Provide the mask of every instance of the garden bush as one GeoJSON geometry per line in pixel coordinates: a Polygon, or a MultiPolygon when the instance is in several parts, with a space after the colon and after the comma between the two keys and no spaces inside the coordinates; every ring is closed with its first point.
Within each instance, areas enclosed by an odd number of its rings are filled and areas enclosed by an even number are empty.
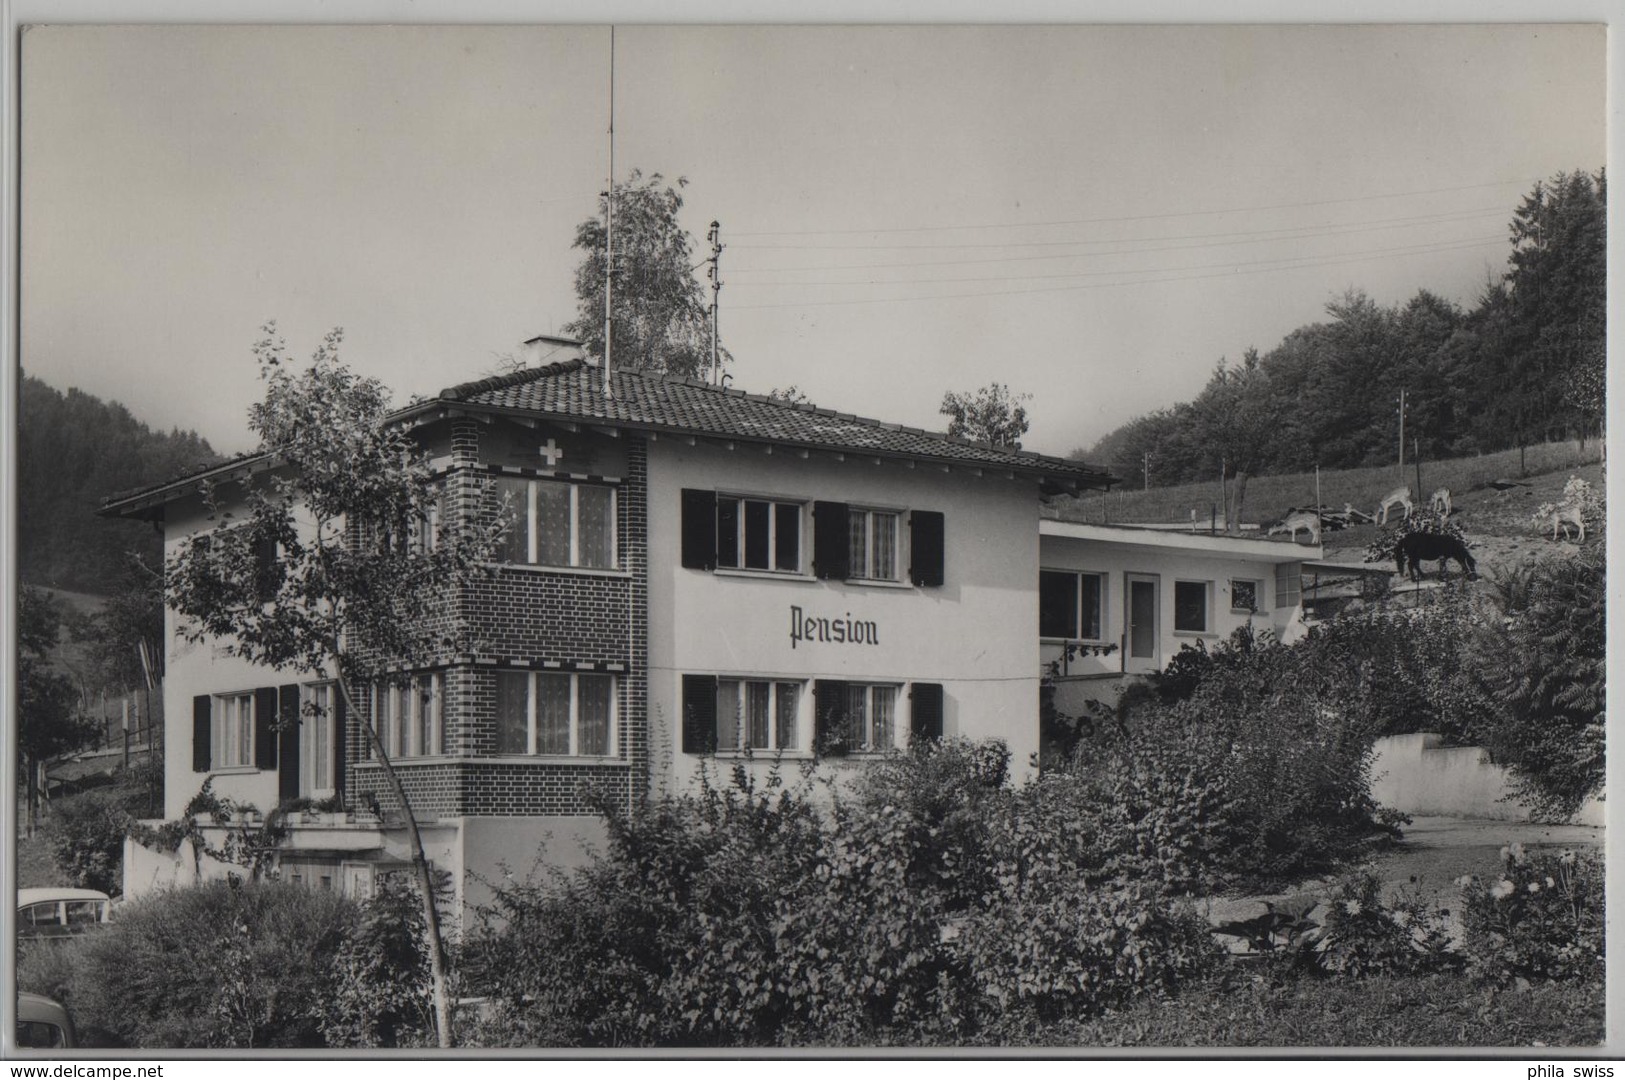
{"type": "Polygon", "coordinates": [[[1047,835],[1074,804],[1011,790],[1004,782],[1008,755],[1002,746],[950,739],[889,760],[869,762],[855,781],[823,802],[814,798],[813,779],[789,786],[775,777],[759,788],[740,769],[729,785],[706,783],[694,794],[652,802],[631,814],[608,807],[609,845],[601,858],[575,873],[502,886],[468,948],[467,991],[492,998],[491,1014],[472,1036],[486,1045],[761,1045],[961,1038],[1013,1008],[1039,1016],[1096,1009],[1167,989],[1211,960],[1211,947],[1200,921],[1175,914],[1158,886],[1102,888],[1084,884],[1073,855],[1088,850],[1087,820],[1066,840],[1047,835]]]}
{"type": "Polygon", "coordinates": [[[144,774],[136,769],[121,776],[122,782],[56,800],[52,803],[53,815],[47,829],[48,842],[53,860],[73,886],[99,890],[115,896],[121,892],[123,844],[129,829],[146,808],[149,792],[144,774]]]}
{"type": "Polygon", "coordinates": [[[158,892],[125,905],[111,925],[55,944],[53,953],[39,952],[19,971],[19,988],[51,994],[70,1008],[84,1045],[148,1048],[252,1048],[323,1046],[315,1004],[322,996],[331,957],[358,916],[356,906],[334,894],[291,885],[229,881],[158,892]]]}
{"type": "Polygon", "coordinates": [[[332,959],[328,978],[323,982],[316,1013],[326,1045],[333,1047],[420,1047],[437,1045],[430,959],[421,900],[416,881],[397,873],[379,876],[373,895],[362,906],[359,919],[350,926],[332,959]]]}
{"type": "Polygon", "coordinates": [[[1560,979],[1596,979],[1602,977],[1604,952],[1603,860],[1596,852],[1527,853],[1519,843],[1502,850],[1502,870],[1496,879],[1466,878],[1462,880],[1466,951],[1476,974],[1499,983],[1560,979]]]}

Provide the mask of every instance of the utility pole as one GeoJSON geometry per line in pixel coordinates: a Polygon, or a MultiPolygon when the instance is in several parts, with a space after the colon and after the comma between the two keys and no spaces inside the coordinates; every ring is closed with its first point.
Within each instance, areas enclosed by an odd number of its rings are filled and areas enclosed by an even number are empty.
{"type": "Polygon", "coordinates": [[[1143,468],[1144,490],[1149,491],[1149,450],[1143,453],[1143,468]]]}
{"type": "Polygon", "coordinates": [[[605,325],[603,371],[603,390],[606,400],[613,400],[612,365],[612,333],[613,329],[612,308],[613,282],[615,271],[613,253],[614,153],[613,125],[614,107],[614,53],[615,31],[611,25],[610,36],[608,151],[609,166],[608,187],[606,194],[605,313],[605,325]]]}
{"type": "Polygon", "coordinates": [[[722,284],[720,277],[720,256],[724,248],[720,241],[720,223],[714,220],[711,224],[708,237],[712,250],[709,260],[708,275],[712,290],[711,319],[712,383],[720,383],[720,358],[718,325],[719,295],[722,284]]]}
{"type": "Polygon", "coordinates": [[[1403,387],[1400,392],[1398,413],[1399,417],[1399,445],[1398,449],[1399,455],[1399,473],[1401,481],[1403,481],[1404,451],[1405,436],[1404,432],[1406,408],[1405,397],[1405,391],[1403,387]]]}

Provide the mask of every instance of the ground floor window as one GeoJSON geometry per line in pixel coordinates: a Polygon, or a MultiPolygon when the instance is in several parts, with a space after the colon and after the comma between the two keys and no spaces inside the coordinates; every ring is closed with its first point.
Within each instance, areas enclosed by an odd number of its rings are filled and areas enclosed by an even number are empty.
{"type": "Polygon", "coordinates": [[[211,768],[226,768],[252,765],[255,743],[254,712],[255,695],[251,692],[216,695],[213,700],[212,721],[210,738],[211,768]]]}
{"type": "Polygon", "coordinates": [[[1176,632],[1206,632],[1209,628],[1208,617],[1210,582],[1176,581],[1174,585],[1174,628],[1176,632]]]}
{"type": "Polygon", "coordinates": [[[899,687],[895,685],[847,683],[847,747],[854,752],[883,752],[898,747],[896,716],[899,687]]]}
{"type": "Polygon", "coordinates": [[[443,678],[438,672],[390,678],[375,684],[373,698],[373,723],[391,758],[404,758],[443,754],[443,678]]]}
{"type": "Polygon", "coordinates": [[[1231,610],[1235,613],[1253,613],[1262,609],[1262,582],[1248,579],[1230,579],[1230,590],[1231,610]]]}
{"type": "Polygon", "coordinates": [[[318,683],[304,686],[299,751],[300,790],[306,797],[321,798],[334,793],[335,739],[335,688],[333,683],[318,683]]]}
{"type": "Polygon", "coordinates": [[[1288,563],[1276,565],[1276,607],[1290,607],[1298,605],[1302,600],[1301,579],[1301,563],[1288,563]]]}
{"type": "Polygon", "coordinates": [[[1100,640],[1102,636],[1102,598],[1104,594],[1104,574],[1054,570],[1042,570],[1040,574],[1039,605],[1040,637],[1076,640],[1100,640]]]}
{"type": "Polygon", "coordinates": [[[614,676],[582,672],[497,672],[497,753],[505,754],[576,756],[615,756],[617,711],[614,676]]]}
{"type": "Polygon", "coordinates": [[[798,717],[804,683],[787,681],[737,679],[722,677],[717,681],[717,750],[793,751],[801,748],[798,717]]]}

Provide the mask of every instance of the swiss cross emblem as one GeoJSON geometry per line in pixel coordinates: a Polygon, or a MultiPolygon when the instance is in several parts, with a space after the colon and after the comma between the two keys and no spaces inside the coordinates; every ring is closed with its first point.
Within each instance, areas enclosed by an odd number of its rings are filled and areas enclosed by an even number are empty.
{"type": "Polygon", "coordinates": [[[539,447],[539,453],[549,469],[556,469],[564,455],[564,449],[558,446],[553,438],[549,438],[545,444],[539,447]]]}

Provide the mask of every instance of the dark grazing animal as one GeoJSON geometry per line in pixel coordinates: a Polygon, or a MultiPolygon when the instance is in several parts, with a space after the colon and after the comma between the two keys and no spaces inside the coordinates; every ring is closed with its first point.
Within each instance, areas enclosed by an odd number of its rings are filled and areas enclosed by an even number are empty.
{"type": "Polygon", "coordinates": [[[1455,559],[1460,565],[1464,574],[1476,573],[1476,564],[1463,542],[1455,537],[1444,534],[1418,532],[1408,534],[1400,539],[1396,545],[1395,556],[1398,573],[1405,574],[1408,567],[1411,580],[1420,580],[1421,562],[1436,560],[1440,563],[1440,577],[1446,573],[1448,560],[1455,559]]]}

